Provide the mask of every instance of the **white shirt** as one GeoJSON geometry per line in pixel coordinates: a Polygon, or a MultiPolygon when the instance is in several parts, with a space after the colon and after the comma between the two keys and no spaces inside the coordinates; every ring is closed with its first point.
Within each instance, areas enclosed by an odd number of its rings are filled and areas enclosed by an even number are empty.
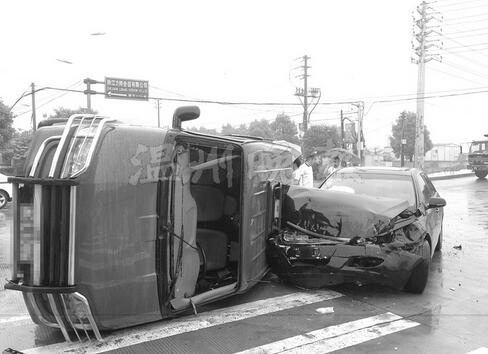
{"type": "Polygon", "coordinates": [[[293,172],[293,176],[296,183],[301,186],[309,188],[313,188],[313,171],[312,167],[307,165],[306,163],[303,163],[300,167],[293,172]]]}

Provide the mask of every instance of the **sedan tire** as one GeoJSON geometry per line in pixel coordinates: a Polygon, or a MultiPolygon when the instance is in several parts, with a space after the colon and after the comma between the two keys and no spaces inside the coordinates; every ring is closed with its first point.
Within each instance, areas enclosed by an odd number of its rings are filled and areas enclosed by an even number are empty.
{"type": "Polygon", "coordinates": [[[404,288],[405,291],[412,293],[419,294],[423,292],[426,286],[428,279],[429,274],[430,258],[430,254],[431,250],[429,242],[426,240],[424,240],[423,244],[416,253],[417,254],[422,256],[422,260],[412,272],[408,281],[404,288]]]}

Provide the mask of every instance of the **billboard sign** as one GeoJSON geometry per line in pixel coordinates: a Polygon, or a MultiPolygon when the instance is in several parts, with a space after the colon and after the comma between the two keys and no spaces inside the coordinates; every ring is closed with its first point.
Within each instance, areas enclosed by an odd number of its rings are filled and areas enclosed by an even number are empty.
{"type": "Polygon", "coordinates": [[[148,100],[149,96],[149,83],[147,80],[143,80],[123,79],[119,78],[105,77],[105,98],[125,99],[134,100],[148,100]]]}

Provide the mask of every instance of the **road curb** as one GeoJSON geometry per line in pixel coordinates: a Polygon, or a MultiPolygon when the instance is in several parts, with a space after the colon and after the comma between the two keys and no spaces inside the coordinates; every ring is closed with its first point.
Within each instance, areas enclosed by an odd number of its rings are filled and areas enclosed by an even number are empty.
{"type": "Polygon", "coordinates": [[[439,176],[434,176],[430,177],[429,175],[430,180],[434,181],[437,180],[443,180],[457,178],[468,177],[475,176],[474,172],[468,172],[466,173],[458,174],[454,174],[439,176]]]}

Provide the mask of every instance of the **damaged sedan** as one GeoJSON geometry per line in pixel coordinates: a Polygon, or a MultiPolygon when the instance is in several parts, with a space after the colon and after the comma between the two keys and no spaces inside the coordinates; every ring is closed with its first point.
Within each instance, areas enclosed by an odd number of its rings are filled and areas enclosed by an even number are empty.
{"type": "Polygon", "coordinates": [[[267,258],[273,272],[286,281],[303,288],[316,288],[348,282],[373,283],[392,287],[415,293],[422,293],[427,283],[431,256],[442,247],[442,232],[443,208],[446,204],[426,175],[417,169],[352,167],[336,171],[318,189],[289,186],[283,187],[282,229],[268,239],[267,258]]]}

